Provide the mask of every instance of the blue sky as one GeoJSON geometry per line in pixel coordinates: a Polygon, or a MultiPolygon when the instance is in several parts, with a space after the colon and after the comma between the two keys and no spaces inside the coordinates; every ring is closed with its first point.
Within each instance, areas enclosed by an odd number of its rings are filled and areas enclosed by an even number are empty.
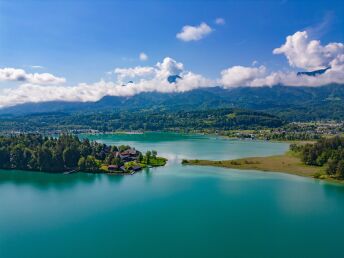
{"type": "Polygon", "coordinates": [[[68,82],[91,82],[105,76],[104,73],[117,67],[129,67],[139,65],[152,65],[166,56],[170,56],[183,63],[188,69],[210,77],[216,77],[221,69],[234,65],[249,65],[255,60],[262,64],[268,65],[271,69],[279,69],[289,66],[283,56],[272,55],[272,49],[281,45],[284,41],[286,36],[309,27],[316,27],[328,20],[326,25],[315,36],[323,42],[344,42],[344,4],[340,1],[136,1],[29,1],[0,1],[0,67],[20,67],[26,69],[31,65],[44,66],[46,71],[68,78],[68,82]],[[215,30],[209,35],[200,41],[184,42],[177,39],[176,35],[184,25],[197,25],[204,21],[215,30]],[[149,57],[146,63],[138,59],[139,52],[145,52],[149,57]],[[216,17],[222,17],[226,23],[221,26],[214,24],[216,17]]]}
{"type": "Polygon", "coordinates": [[[34,0],[0,0],[0,107],[21,103],[56,100],[79,101],[95,101],[106,95],[133,95],[141,92],[158,91],[166,92],[191,90],[200,87],[220,85],[226,88],[246,86],[272,86],[276,84],[299,86],[318,86],[330,83],[344,83],[344,4],[340,1],[293,1],[289,0],[263,1],[229,1],[191,0],[187,1],[175,0],[120,1],[100,0],[34,0]],[[296,71],[321,69],[329,66],[333,67],[317,78],[296,77],[296,71]],[[175,73],[183,78],[172,85],[166,83],[166,77],[175,73]],[[139,53],[144,53],[147,58],[140,60],[139,53]],[[129,80],[135,83],[126,85],[129,80]]]}

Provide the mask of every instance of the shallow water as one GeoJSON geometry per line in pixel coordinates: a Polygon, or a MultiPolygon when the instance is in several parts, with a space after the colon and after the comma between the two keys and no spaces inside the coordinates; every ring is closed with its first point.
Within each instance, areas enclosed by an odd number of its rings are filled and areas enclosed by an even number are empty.
{"type": "Polygon", "coordinates": [[[110,144],[129,144],[140,150],[156,149],[160,155],[170,158],[167,166],[143,171],[132,176],[117,176],[86,174],[57,175],[33,172],[11,171],[0,171],[0,257],[206,257],[342,257],[340,249],[344,228],[344,187],[312,179],[285,174],[206,167],[181,166],[180,162],[182,158],[222,159],[279,154],[288,149],[288,145],[282,143],[230,140],[217,137],[183,135],[164,133],[149,133],[142,135],[92,135],[86,137],[110,144]]]}

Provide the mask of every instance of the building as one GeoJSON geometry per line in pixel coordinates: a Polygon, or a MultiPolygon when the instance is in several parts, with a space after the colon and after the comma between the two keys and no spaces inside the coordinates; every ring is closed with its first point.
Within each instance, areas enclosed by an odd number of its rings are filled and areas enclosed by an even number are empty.
{"type": "Polygon", "coordinates": [[[109,165],[108,167],[108,171],[112,171],[111,172],[118,170],[118,166],[116,165],[109,165]]]}

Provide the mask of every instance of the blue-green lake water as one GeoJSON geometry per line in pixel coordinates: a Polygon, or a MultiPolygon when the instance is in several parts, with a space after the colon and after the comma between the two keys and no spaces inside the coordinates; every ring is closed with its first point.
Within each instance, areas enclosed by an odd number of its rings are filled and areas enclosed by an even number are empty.
{"type": "Polygon", "coordinates": [[[91,135],[86,137],[109,144],[129,144],[142,151],[153,149],[170,160],[165,167],[146,170],[131,176],[115,176],[78,173],[66,175],[16,171],[0,171],[0,258],[19,257],[221,257],[343,257],[341,248],[344,231],[344,187],[312,179],[279,173],[271,173],[207,167],[183,166],[179,163],[184,158],[211,159],[227,159],[251,156],[260,156],[284,153],[288,148],[288,144],[257,141],[243,141],[204,136],[192,136],[164,133],[150,133],[141,135],[91,135]]]}

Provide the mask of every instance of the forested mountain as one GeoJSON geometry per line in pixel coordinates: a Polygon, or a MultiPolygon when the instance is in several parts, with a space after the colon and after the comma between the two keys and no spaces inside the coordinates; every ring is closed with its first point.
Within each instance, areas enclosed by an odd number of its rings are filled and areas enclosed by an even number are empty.
{"type": "Polygon", "coordinates": [[[130,97],[119,97],[107,96],[96,102],[89,102],[85,103],[77,102],[59,102],[31,103],[0,109],[0,115],[8,114],[13,115],[43,112],[66,112],[89,111],[107,111],[144,109],[155,110],[201,110],[234,107],[266,112],[277,115],[284,119],[291,121],[299,121],[325,119],[335,119],[340,120],[344,119],[344,85],[329,85],[320,87],[297,87],[285,86],[263,87],[246,87],[230,89],[225,89],[218,87],[199,89],[187,92],[179,93],[143,93],[130,97]]]}

